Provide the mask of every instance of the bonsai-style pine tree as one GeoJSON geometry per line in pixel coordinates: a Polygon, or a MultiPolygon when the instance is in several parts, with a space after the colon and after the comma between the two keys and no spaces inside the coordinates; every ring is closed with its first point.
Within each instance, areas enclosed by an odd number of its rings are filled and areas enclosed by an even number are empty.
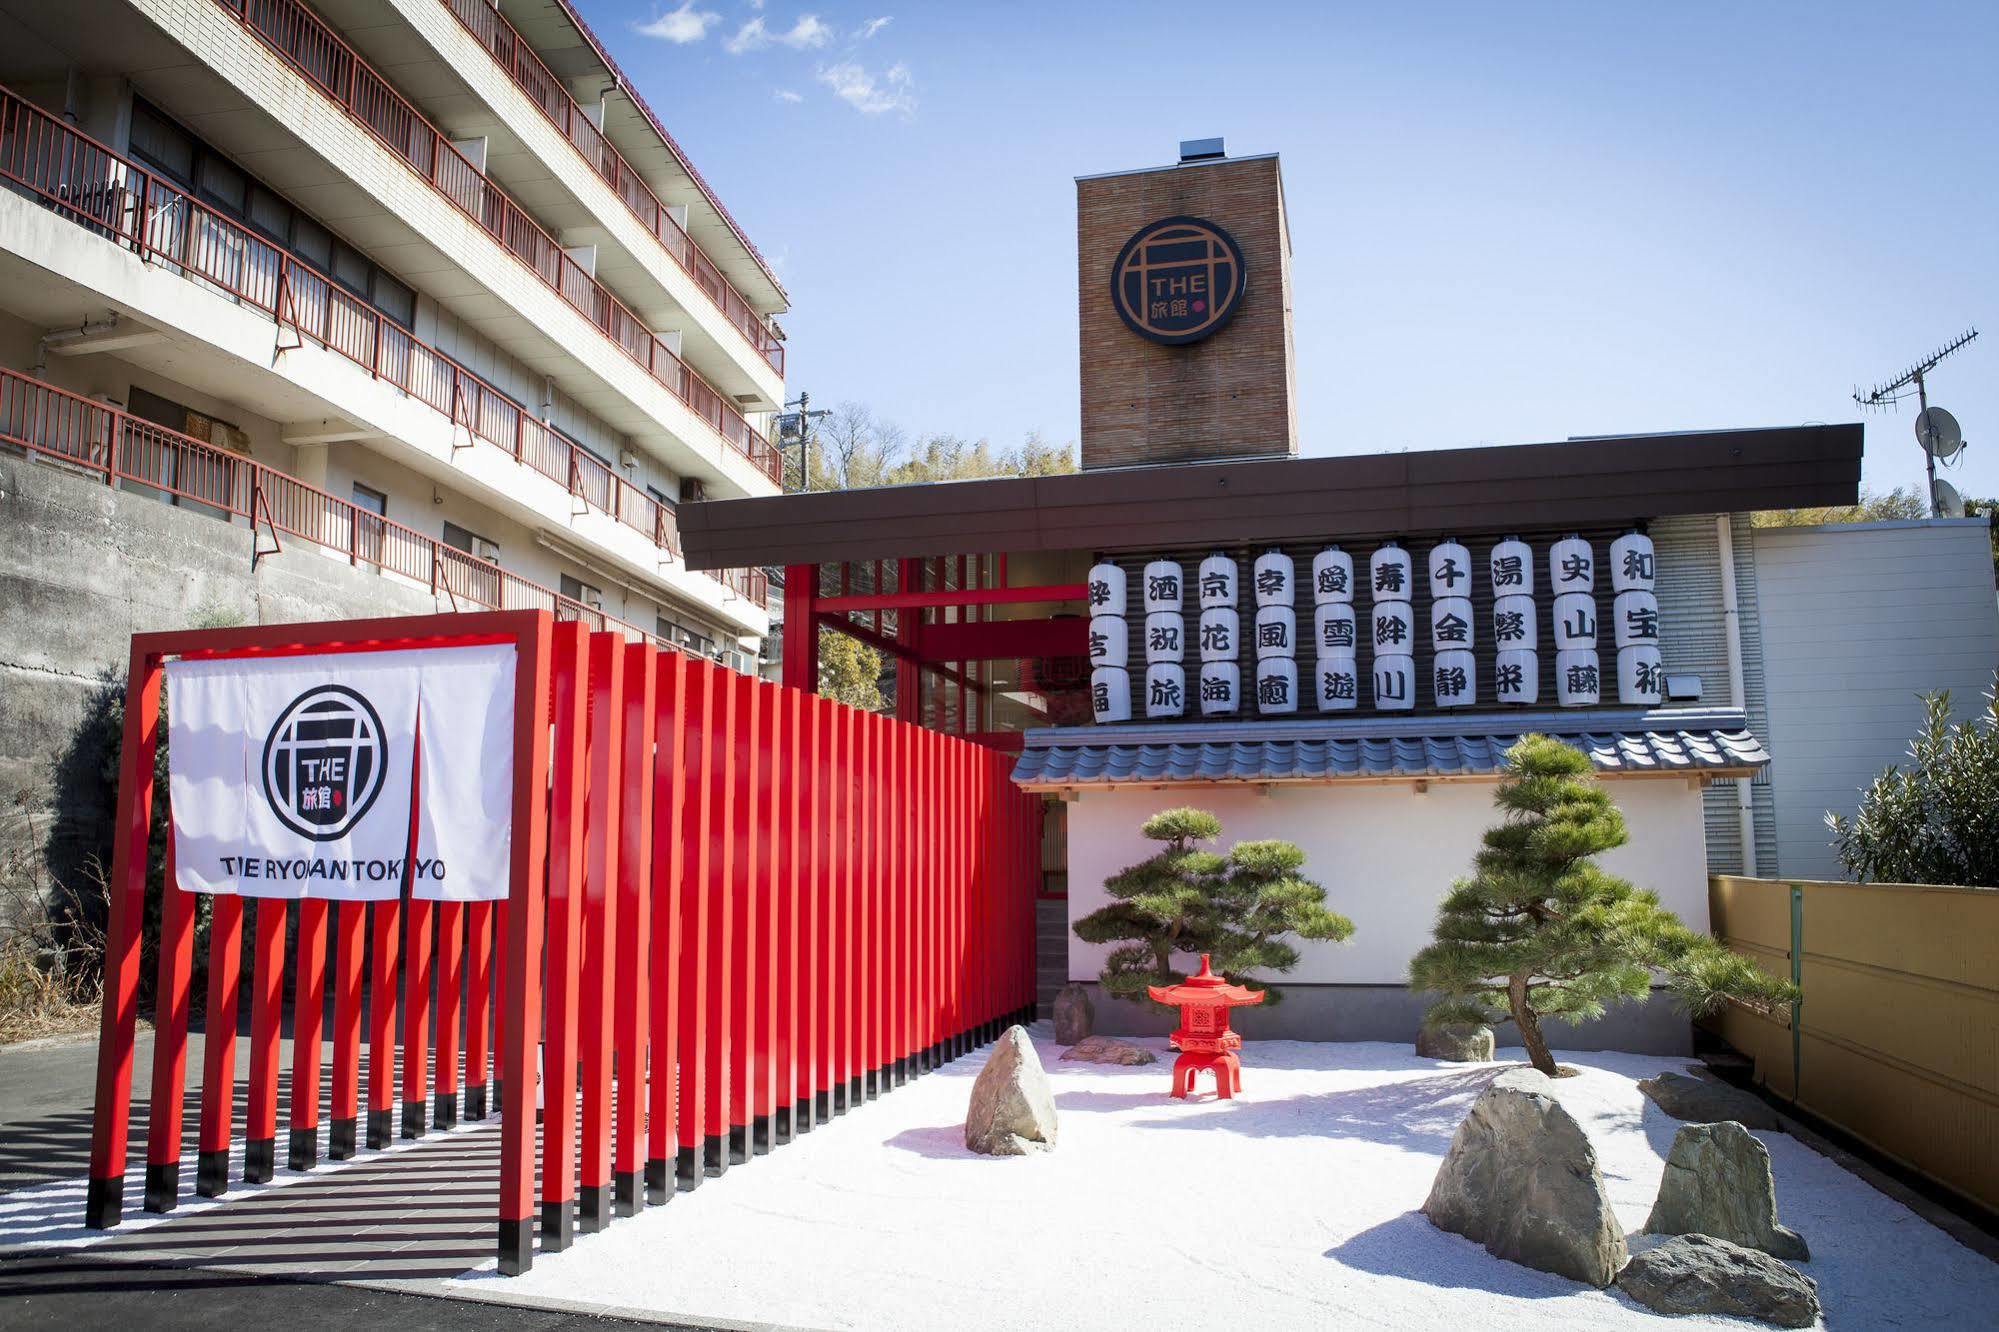
{"type": "Polygon", "coordinates": [[[1659,904],[1658,897],[1600,869],[1593,857],[1627,841],[1623,817],[1595,780],[1586,754],[1548,737],[1529,734],[1507,751],[1508,770],[1494,800],[1508,817],[1486,833],[1471,876],[1458,880],[1440,906],[1434,941],[1411,960],[1410,986],[1443,996],[1426,1014],[1425,1024],[1514,1022],[1533,1066],[1552,1077],[1557,1070],[1541,1030],[1542,1018],[1586,1021],[1600,1016],[1608,1003],[1641,1000],[1649,993],[1653,968],[1662,969],[1683,1005],[1698,1017],[1733,999],[1764,1009],[1796,998],[1795,990],[1708,936],[1689,929],[1659,904]]]}
{"type": "Polygon", "coordinates": [[[1298,874],[1305,857],[1299,848],[1281,841],[1242,842],[1226,856],[1194,845],[1219,839],[1222,825],[1211,812],[1181,807],[1153,815],[1140,829],[1146,838],[1167,844],[1159,853],[1112,876],[1104,885],[1114,901],[1075,922],[1074,933],[1089,943],[1114,943],[1099,979],[1106,993],[1147,1002],[1146,987],[1173,984],[1184,977],[1171,966],[1174,953],[1210,954],[1213,968],[1237,983],[1267,988],[1247,972],[1290,970],[1300,957],[1282,935],[1341,940],[1353,933],[1351,921],[1324,908],[1325,889],[1298,874]]]}

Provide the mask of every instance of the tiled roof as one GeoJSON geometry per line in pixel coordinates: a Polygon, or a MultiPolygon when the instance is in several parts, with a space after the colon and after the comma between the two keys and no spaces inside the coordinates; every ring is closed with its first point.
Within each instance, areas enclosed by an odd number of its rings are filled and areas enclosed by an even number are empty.
{"type": "Polygon", "coordinates": [[[1332,781],[1352,779],[1497,776],[1507,747],[1529,731],[1556,736],[1585,750],[1603,775],[1745,773],[1770,761],[1740,711],[1662,709],[1466,716],[1431,715],[1398,718],[1050,728],[1029,733],[1012,779],[1029,788],[1118,783],[1332,781]]]}

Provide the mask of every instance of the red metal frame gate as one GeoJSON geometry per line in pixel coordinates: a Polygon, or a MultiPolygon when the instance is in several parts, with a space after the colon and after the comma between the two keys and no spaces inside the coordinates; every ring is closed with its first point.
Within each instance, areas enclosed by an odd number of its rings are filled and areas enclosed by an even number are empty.
{"type": "MultiPolygon", "coordinates": [[[[340,1160],[359,1151],[364,947],[369,953],[366,1147],[387,1147],[398,1101],[403,1138],[489,1113],[488,1079],[498,1084],[502,1147],[497,1214],[500,1270],[516,1274],[531,1265],[537,1200],[544,1250],[564,1249],[574,1235],[667,1199],[957,1055],[1032,1014],[1039,799],[1013,788],[1006,754],[537,612],[493,613],[135,635],[132,646],[110,894],[104,1009],[86,1224],[113,1227],[122,1217],[149,822],[164,659],[296,655],[512,642],[518,647],[512,854],[508,898],[496,903],[253,899],[251,1052],[242,1180],[273,1177],[288,915],[296,914],[288,1167],[317,1164],[325,988],[332,986],[327,1155],[340,1160]],[[537,1047],[545,1070],[538,1179],[534,1098],[537,1047]]],[[[159,945],[144,1207],[167,1212],[178,1201],[195,897],[174,887],[170,846],[159,945]]],[[[210,1020],[203,1058],[196,1193],[219,1197],[230,1184],[235,1022],[210,1020]]],[[[237,1013],[245,899],[214,896],[206,1012],[237,1013]]]]}

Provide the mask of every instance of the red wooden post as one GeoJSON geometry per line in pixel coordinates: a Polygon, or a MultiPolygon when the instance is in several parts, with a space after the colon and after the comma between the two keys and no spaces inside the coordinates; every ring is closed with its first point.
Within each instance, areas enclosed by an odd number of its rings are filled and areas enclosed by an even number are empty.
{"type": "Polygon", "coordinates": [[[781,864],[786,835],[782,797],[789,770],[783,766],[784,718],[784,691],[782,686],[759,682],[761,731],[758,755],[758,876],[755,890],[759,924],[755,945],[759,960],[754,1119],[756,1151],[768,1153],[775,1144],[776,1116],[778,1108],[778,1063],[781,944],[781,864]]]}
{"type": "Polygon", "coordinates": [[[473,1121],[485,1120],[488,1112],[488,1068],[490,1060],[489,1020],[491,1006],[494,902],[476,901],[469,904],[466,912],[467,932],[467,991],[465,1054],[464,1118],[473,1121]]]}
{"type": "Polygon", "coordinates": [[[245,1183],[268,1182],[274,1171],[279,1029],[283,995],[286,900],[277,898],[257,898],[252,971],[251,1051],[246,1119],[245,1183]]]}
{"type": "Polygon", "coordinates": [[[228,1189],[228,1162],[233,1134],[235,1057],[244,899],[233,894],[217,894],[211,908],[209,978],[205,1014],[203,1086],[197,1160],[197,1194],[206,1197],[221,1197],[228,1189]]]}
{"type": "Polygon", "coordinates": [[[401,902],[392,899],[373,902],[370,907],[373,936],[373,957],[370,998],[369,1111],[366,1145],[372,1149],[386,1148],[392,1142],[396,1059],[395,1033],[399,991],[399,965],[401,942],[401,902]]]}
{"type": "Polygon", "coordinates": [[[589,737],[585,888],[580,1021],[582,1112],[579,1163],[579,1229],[589,1233],[606,1227],[610,1216],[610,1138],[612,1107],[612,1048],[617,889],[622,804],[619,790],[623,753],[624,638],[618,632],[594,632],[589,643],[589,737]]]}
{"type": "Polygon", "coordinates": [[[834,1110],[843,1114],[853,1103],[857,1063],[855,1053],[857,981],[858,860],[855,791],[858,779],[856,710],[842,705],[838,712],[837,732],[839,781],[837,786],[836,849],[838,868],[838,906],[834,914],[837,959],[833,975],[837,999],[835,1029],[834,1110]]]}
{"type": "Polygon", "coordinates": [[[706,991],[702,1169],[719,1175],[728,1169],[731,1111],[734,1011],[736,1005],[735,928],[732,885],[736,794],[735,733],[742,722],[738,715],[738,693],[732,674],[718,667],[711,669],[712,715],[706,739],[708,802],[705,824],[708,847],[702,890],[709,905],[704,913],[708,964],[706,991]]]}
{"type": "Polygon", "coordinates": [[[326,899],[302,898],[298,911],[298,939],[294,981],[292,1073],[289,1103],[288,1167],[293,1170],[310,1170],[317,1163],[319,1108],[320,1056],[324,1011],[325,954],[328,908],[326,899]]]}
{"type": "Polygon", "coordinates": [[[761,694],[753,676],[737,673],[728,678],[737,706],[732,738],[733,803],[729,837],[734,855],[729,883],[734,927],[731,954],[731,1001],[728,1144],[731,1165],[745,1163],[751,1152],[750,1127],[754,1115],[751,1067],[754,1063],[761,966],[756,944],[761,932],[756,907],[759,883],[757,871],[763,819],[757,802],[761,721],[761,694]]]}
{"type": "Polygon", "coordinates": [[[686,699],[686,658],[677,651],[655,652],[656,690],[652,827],[650,1030],[648,1122],[645,1180],[648,1203],[665,1203],[671,1198],[678,1141],[680,972],[682,968],[682,824],[686,808],[682,737],[686,699]]]}
{"type": "Polygon", "coordinates": [[[894,1000],[892,1046],[894,1083],[899,1086],[905,1085],[910,1074],[910,1056],[913,1047],[911,1023],[913,984],[910,937],[911,873],[914,862],[913,841],[916,801],[911,779],[911,728],[891,721],[893,767],[889,787],[894,807],[896,833],[891,917],[894,944],[892,977],[894,1000]]]}
{"type": "Polygon", "coordinates": [[[363,941],[366,918],[366,903],[346,900],[337,905],[335,922],[334,1025],[328,1157],[333,1160],[349,1159],[355,1154],[358,1124],[358,1089],[360,1050],[363,941]]]}
{"type": "Polygon", "coordinates": [[[108,906],[104,970],[104,999],[98,1058],[90,1169],[85,1224],[92,1229],[110,1228],[121,1221],[144,896],[158,723],[161,670],[160,661],[135,640],[129,659],[112,871],[107,886],[108,906]]]}
{"type": "Polygon", "coordinates": [[[883,922],[886,888],[887,841],[884,824],[886,802],[883,797],[885,727],[880,716],[865,712],[860,719],[866,731],[868,764],[864,787],[867,807],[868,869],[867,903],[861,922],[866,938],[866,969],[869,997],[863,1043],[864,1091],[870,1097],[880,1096],[883,1062],[883,1029],[888,997],[884,973],[886,940],[883,922]]]}
{"type": "Polygon", "coordinates": [[[799,999],[799,1076],[797,1128],[806,1132],[823,1120],[818,1099],[825,1086],[821,1063],[825,976],[823,957],[826,920],[825,899],[824,796],[827,786],[823,771],[823,735],[828,706],[824,699],[808,695],[803,702],[802,764],[801,777],[804,783],[801,839],[804,858],[800,905],[801,969],[799,999]]]}
{"type": "Polygon", "coordinates": [[[646,1203],[641,1174],[646,1152],[647,1079],[649,1059],[652,976],[652,898],[655,731],[658,681],[653,666],[654,649],[644,641],[623,644],[625,660],[624,723],[616,919],[616,1134],[612,1161],[614,1205],[619,1215],[635,1215],[646,1203]]]}
{"type": "Polygon", "coordinates": [[[853,830],[854,877],[852,920],[854,925],[852,971],[854,1000],[853,1044],[849,1078],[850,1104],[859,1104],[866,1097],[868,1077],[868,1028],[874,1005],[870,965],[871,955],[873,874],[871,859],[873,850],[869,714],[855,710],[852,717],[854,727],[853,830]]]}
{"type": "Polygon", "coordinates": [[[169,832],[166,851],[154,1016],[155,1035],[151,1087],[144,1206],[149,1213],[171,1211],[177,1203],[195,907],[195,894],[181,890],[176,881],[173,840],[169,832]]]}
{"type": "Polygon", "coordinates": [[[400,1137],[421,1138],[426,1130],[429,1071],[434,902],[411,898],[404,903],[405,952],[401,1072],[402,1094],[400,1137]]]}
{"type": "Polygon", "coordinates": [[[509,850],[510,872],[502,1009],[507,1015],[500,1073],[503,1094],[498,1233],[498,1271],[513,1276],[531,1267],[534,1199],[536,1054],[541,1032],[541,972],[549,737],[548,733],[550,616],[537,612],[531,629],[522,635],[516,660],[514,782],[509,850]]]}
{"type": "Polygon", "coordinates": [[[704,660],[684,661],[683,714],[681,721],[682,818],[676,828],[681,865],[680,892],[681,931],[677,982],[679,1009],[677,1058],[679,1081],[676,1121],[676,1186],[684,1191],[697,1188],[703,1179],[709,1085],[709,1010],[715,967],[710,921],[715,905],[711,881],[711,826],[714,816],[714,788],[712,776],[714,668],[704,660]]]}
{"type": "Polygon", "coordinates": [[[444,901],[436,904],[438,947],[436,1070],[433,1110],[435,1124],[440,1128],[451,1128],[457,1124],[459,1107],[459,1046],[464,1004],[464,902],[444,901]]]}
{"type": "Polygon", "coordinates": [[[799,1085],[797,1059],[799,1046],[800,974],[803,958],[800,943],[802,865],[807,856],[802,841],[802,814],[808,781],[801,769],[803,750],[803,721],[808,694],[795,688],[783,688],[778,695],[781,717],[779,758],[781,777],[778,787],[782,831],[774,834],[780,863],[775,895],[778,933],[778,1005],[775,1100],[772,1129],[777,1143],[790,1142],[798,1130],[799,1085]]]}
{"type": "Polygon", "coordinates": [[[817,599],[819,568],[818,564],[795,564],[786,567],[784,590],[785,615],[782,648],[783,684],[810,694],[816,694],[818,686],[818,648],[817,599]]]}
{"type": "Polygon", "coordinates": [[[582,622],[570,621],[554,625],[551,640],[554,721],[553,778],[546,919],[548,987],[546,1048],[543,1063],[543,1168],[540,1176],[543,1250],[559,1253],[573,1241],[575,1210],[578,1018],[580,985],[588,719],[588,629],[582,622]]]}

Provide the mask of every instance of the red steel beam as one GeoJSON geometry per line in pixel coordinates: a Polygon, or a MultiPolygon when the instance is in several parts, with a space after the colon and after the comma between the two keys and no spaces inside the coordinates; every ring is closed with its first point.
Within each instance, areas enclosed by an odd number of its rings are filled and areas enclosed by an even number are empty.
{"type": "Polygon", "coordinates": [[[709,1013],[716,963],[711,938],[716,901],[712,883],[710,826],[715,818],[712,774],[715,668],[705,660],[689,659],[684,663],[683,711],[680,726],[683,816],[677,827],[680,880],[681,937],[677,955],[679,1012],[677,1037],[678,1093],[676,1124],[675,1184],[679,1190],[692,1190],[702,1183],[709,1095],[709,1013]]]}
{"type": "Polygon", "coordinates": [[[155,1036],[150,1099],[144,1205],[148,1212],[171,1211],[177,1203],[195,910],[194,894],[178,888],[172,836],[167,837],[154,1013],[155,1036]]]}
{"type": "Polygon", "coordinates": [[[1086,655],[1088,650],[1088,621],[1080,617],[1059,619],[965,622],[927,625],[923,631],[918,657],[923,663],[948,662],[957,663],[1011,658],[1086,655]]]}
{"type": "Polygon", "coordinates": [[[562,1252],[574,1241],[577,1098],[583,886],[588,768],[588,627],[575,621],[554,625],[551,638],[554,740],[546,912],[547,1029],[543,1062],[543,1157],[540,1185],[542,1247],[548,1252],[562,1252]]]}
{"type": "Polygon", "coordinates": [[[289,1101],[288,1167],[293,1170],[309,1170],[317,1163],[320,1056],[324,1014],[325,949],[329,905],[325,899],[306,898],[299,902],[296,968],[294,981],[292,1075],[289,1101]]]}
{"type": "Polygon", "coordinates": [[[636,1215],[646,1204],[641,1171],[646,1152],[647,1079],[652,987],[651,889],[654,783],[653,751],[657,701],[657,679],[653,666],[654,649],[644,642],[624,642],[625,679],[617,889],[615,1029],[616,1069],[616,1133],[612,1161],[614,1206],[619,1215],[636,1215]]]}
{"type": "Polygon", "coordinates": [[[682,857],[679,832],[686,807],[682,739],[686,702],[686,659],[678,652],[655,653],[656,690],[651,895],[651,1043],[645,1183],[648,1203],[665,1203],[671,1198],[678,1143],[680,970],[682,966],[682,857]]]}
{"type": "Polygon", "coordinates": [[[364,943],[367,905],[359,901],[343,901],[337,905],[335,917],[334,1025],[332,1039],[332,1067],[328,1155],[333,1161],[354,1157],[357,1145],[364,943]]]}
{"type": "Polygon", "coordinates": [[[257,898],[252,977],[251,1051],[246,1118],[245,1183],[269,1182],[274,1172],[277,1086],[287,904],[282,898],[257,898]]]}
{"type": "MultiPolygon", "coordinates": [[[[1027,587],[959,588],[930,591],[844,595],[817,598],[817,610],[823,613],[960,606],[976,606],[1043,603],[1086,600],[1088,593],[1088,584],[1064,584],[1027,587]]],[[[787,593],[790,585],[787,573],[787,593]]]]}
{"type": "Polygon", "coordinates": [[[589,644],[589,733],[586,838],[579,1032],[581,1067],[581,1130],[579,1152],[579,1229],[587,1234],[607,1227],[610,1217],[614,999],[622,802],[620,792],[622,771],[626,640],[616,632],[593,632],[589,644]]]}

